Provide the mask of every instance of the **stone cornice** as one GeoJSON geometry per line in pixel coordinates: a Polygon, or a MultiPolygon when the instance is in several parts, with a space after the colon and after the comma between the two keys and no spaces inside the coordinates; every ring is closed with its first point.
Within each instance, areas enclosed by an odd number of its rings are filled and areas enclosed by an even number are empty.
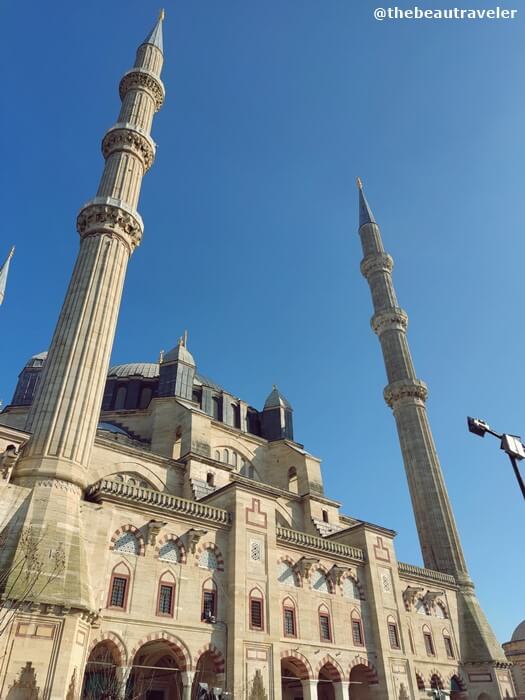
{"type": "Polygon", "coordinates": [[[18,440],[23,441],[29,439],[31,434],[27,432],[14,427],[3,424],[0,424],[0,438],[10,440],[18,440]]]}
{"type": "Polygon", "coordinates": [[[127,93],[131,89],[140,90],[144,90],[150,93],[155,102],[155,112],[161,108],[164,101],[165,95],[164,85],[158,76],[149,70],[142,68],[133,68],[124,74],[120,82],[119,89],[119,94],[122,101],[127,93]]]}
{"type": "Polygon", "coordinates": [[[77,230],[82,238],[104,234],[117,237],[129,248],[130,254],[140,243],[143,232],[143,223],[139,214],[121,200],[108,197],[96,197],[84,205],[77,216],[77,230]]]}
{"type": "Polygon", "coordinates": [[[388,537],[393,538],[397,535],[396,531],[362,520],[350,525],[343,530],[338,531],[333,533],[327,537],[331,539],[341,536],[350,531],[354,531],[358,529],[363,528],[368,530],[388,537]]]}
{"type": "Polygon", "coordinates": [[[352,546],[333,541],[333,540],[312,535],[299,531],[277,526],[276,531],[278,543],[298,548],[302,550],[305,549],[323,554],[323,555],[339,559],[342,558],[361,563],[365,562],[365,556],[363,550],[357,547],[352,546]]]}
{"type": "Polygon", "coordinates": [[[191,523],[200,522],[222,526],[229,526],[231,519],[228,511],[207,504],[160,492],[152,489],[130,486],[121,482],[115,482],[108,479],[102,479],[86,489],[86,498],[98,502],[108,501],[131,505],[141,505],[149,511],[154,510],[188,519],[191,523]]]}
{"type": "Polygon", "coordinates": [[[153,463],[172,468],[184,471],[185,465],[177,461],[148,451],[144,451],[121,443],[97,436],[94,444],[96,446],[116,452],[120,454],[127,455],[146,462],[153,463]]]}
{"type": "Polygon", "coordinates": [[[417,566],[401,562],[398,562],[398,573],[401,578],[413,580],[416,579],[425,583],[428,585],[429,583],[434,584],[438,582],[450,588],[457,589],[457,584],[455,578],[451,575],[417,566]]]}

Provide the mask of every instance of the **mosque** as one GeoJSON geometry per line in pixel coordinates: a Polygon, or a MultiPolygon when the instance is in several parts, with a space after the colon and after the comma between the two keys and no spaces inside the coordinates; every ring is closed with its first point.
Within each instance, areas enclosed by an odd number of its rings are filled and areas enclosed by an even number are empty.
{"type": "MultiPolygon", "coordinates": [[[[373,305],[372,327],[380,342],[388,380],[383,396],[395,416],[425,567],[397,561],[393,530],[341,513],[340,503],[324,492],[320,460],[294,439],[293,407],[275,385],[258,409],[202,374],[184,336],[158,360],[109,366],[127,264],[142,238],[143,224],[137,209],[142,179],[155,160],[155,145],[150,133],[155,113],[164,105],[162,15],[138,49],[135,64],[120,80],[121,112],[102,140],[105,167],[96,194],[78,213],[79,252],[49,350],[32,356],[21,371],[12,401],[0,414],[0,541],[2,610],[0,616],[0,697],[9,700],[119,699],[170,700],[216,697],[255,700],[409,700],[428,696],[492,700],[517,697],[509,663],[481,609],[467,567],[426,412],[427,386],[417,377],[406,337],[407,315],[397,301],[392,275],[393,263],[359,181],[359,230],[363,253],[361,272],[369,284],[373,305]]],[[[513,645],[523,642],[523,624],[513,645]]]]}

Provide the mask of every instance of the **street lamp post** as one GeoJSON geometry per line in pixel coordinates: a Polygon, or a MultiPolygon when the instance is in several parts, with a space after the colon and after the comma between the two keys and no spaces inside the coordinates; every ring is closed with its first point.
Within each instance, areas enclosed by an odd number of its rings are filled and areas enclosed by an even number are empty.
{"type": "Polygon", "coordinates": [[[500,434],[492,430],[486,422],[480,419],[468,417],[468,428],[470,432],[484,438],[486,432],[500,439],[500,447],[509,457],[517,480],[525,500],[525,485],[518,466],[518,461],[525,459],[525,446],[521,441],[521,437],[508,434],[500,434]]]}

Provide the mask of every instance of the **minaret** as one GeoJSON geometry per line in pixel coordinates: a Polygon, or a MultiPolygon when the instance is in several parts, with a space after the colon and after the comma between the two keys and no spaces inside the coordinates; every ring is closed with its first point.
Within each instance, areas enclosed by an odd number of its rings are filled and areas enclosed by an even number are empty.
{"type": "Polygon", "coordinates": [[[128,261],[135,248],[140,244],[143,232],[142,220],[136,209],[143,176],[153,163],[156,148],[150,134],[153,117],[163,104],[164,88],[160,75],[163,62],[162,27],[162,12],[154,28],[138,49],[134,67],[123,76],[119,88],[122,105],[117,123],[107,131],[102,141],[102,152],[106,162],[96,196],[82,207],[77,218],[77,230],[80,236],[80,250],[51,345],[37,395],[28,418],[28,430],[33,434],[16,469],[16,478],[37,477],[57,478],[83,487],[97,426],[128,261]]]}
{"type": "Polygon", "coordinates": [[[385,401],[394,413],[425,567],[454,576],[460,588],[460,609],[462,656],[468,661],[504,660],[504,655],[479,605],[468,571],[426,411],[427,388],[424,382],[417,378],[406,336],[408,317],[405,311],[399,307],[392,279],[393,259],[384,249],[380,231],[363,192],[362,183],[358,177],[359,201],[359,231],[364,257],[361,263],[361,272],[368,282],[371,292],[374,310],[370,325],[379,338],[386,368],[388,383],[384,390],[385,401]]]}

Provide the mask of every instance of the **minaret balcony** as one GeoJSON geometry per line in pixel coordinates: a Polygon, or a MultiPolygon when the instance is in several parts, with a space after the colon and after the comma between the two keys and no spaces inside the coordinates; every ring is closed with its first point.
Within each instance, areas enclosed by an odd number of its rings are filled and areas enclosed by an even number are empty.
{"type": "Polygon", "coordinates": [[[104,136],[102,143],[102,152],[105,159],[115,152],[127,152],[137,157],[142,163],[145,172],[150,168],[154,161],[156,149],[154,141],[138,127],[127,122],[119,122],[109,129],[104,136]]]}
{"type": "Polygon", "coordinates": [[[384,390],[384,398],[387,404],[391,408],[395,408],[400,402],[414,404],[424,405],[428,395],[428,389],[426,384],[421,380],[415,379],[403,379],[390,383],[384,390]]]}
{"type": "Polygon", "coordinates": [[[120,82],[119,89],[120,97],[122,101],[129,90],[143,90],[149,92],[155,101],[155,111],[158,111],[162,106],[165,96],[165,91],[163,83],[157,75],[151,71],[141,68],[134,68],[125,73],[120,82]]]}
{"type": "Polygon", "coordinates": [[[399,307],[395,307],[377,312],[370,321],[373,330],[379,337],[386,331],[394,330],[398,331],[405,332],[408,326],[408,316],[404,310],[399,307]]]}
{"type": "Polygon", "coordinates": [[[375,253],[371,255],[367,255],[362,261],[360,267],[362,275],[368,280],[370,276],[378,272],[390,274],[393,268],[393,258],[388,253],[383,252],[379,253],[375,253]]]}
{"type": "Polygon", "coordinates": [[[77,216],[77,230],[82,238],[90,236],[103,234],[119,237],[130,248],[130,252],[140,244],[144,228],[141,216],[133,209],[121,200],[108,197],[96,197],[84,205],[77,216]]]}

